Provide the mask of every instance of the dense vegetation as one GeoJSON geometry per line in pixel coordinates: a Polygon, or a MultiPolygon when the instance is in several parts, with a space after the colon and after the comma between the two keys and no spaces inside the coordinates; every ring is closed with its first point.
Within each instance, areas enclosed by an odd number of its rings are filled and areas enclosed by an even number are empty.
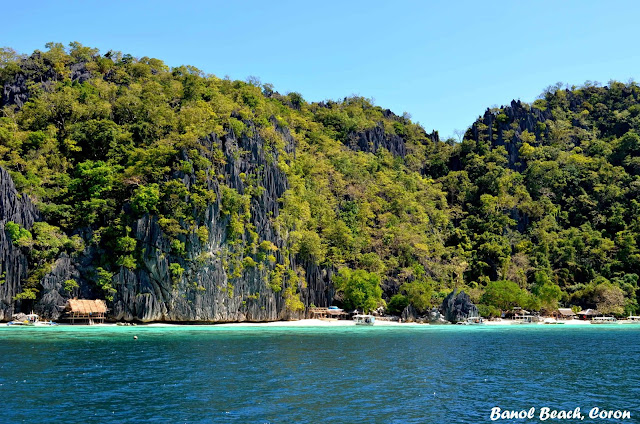
{"type": "MultiPolygon", "coordinates": [[[[550,88],[532,105],[513,103],[512,107],[490,110],[469,129],[461,142],[441,141],[405,116],[397,116],[362,97],[308,104],[298,92],[283,95],[252,77],[245,82],[221,79],[189,66],[170,68],[158,59],[98,51],[72,42],[69,48],[53,43],[27,57],[5,48],[0,51],[0,86],[14,86],[26,81],[27,93],[4,98],[0,118],[0,165],[10,172],[18,189],[30,195],[45,219],[30,231],[11,225],[4,226],[14,242],[28,251],[33,270],[18,299],[36,299],[40,280],[61,252],[72,255],[93,244],[103,253],[95,268],[94,283],[109,297],[111,276],[121,267],[133,269],[141,265],[138,241],[130,234],[132,221],[146,214],[157,216],[175,256],[185,255],[185,234],[197,234],[203,243],[209,236],[199,217],[209,202],[220,201],[229,222],[229,277],[242,278],[242,268],[266,265],[270,270],[270,288],[285,293],[290,309],[302,309],[295,282],[302,274],[289,263],[290,254],[334,271],[338,298],[345,306],[369,309],[388,303],[388,310],[398,313],[410,303],[421,313],[439,303],[453,287],[466,290],[487,315],[515,306],[551,310],[561,304],[619,314],[637,311],[640,228],[638,194],[640,190],[640,86],[613,82],[608,87],[550,88]],[[259,175],[244,175],[248,189],[241,193],[226,185],[223,173],[225,158],[221,151],[200,142],[210,134],[230,134],[259,133],[287,176],[289,188],[280,200],[281,214],[271,217],[287,247],[280,255],[271,240],[260,240],[250,224],[250,199],[264,189],[259,175]],[[382,129],[386,139],[405,146],[399,154],[387,148],[354,147],[359,136],[382,129]],[[295,152],[286,151],[280,128],[286,128],[295,141],[295,152]],[[195,175],[195,184],[185,185],[180,175],[195,175]],[[222,188],[217,193],[211,188],[212,179],[222,188]]],[[[171,276],[179,281],[185,270],[180,261],[170,266],[171,276]]],[[[69,280],[69,292],[78,285],[69,280]]]]}

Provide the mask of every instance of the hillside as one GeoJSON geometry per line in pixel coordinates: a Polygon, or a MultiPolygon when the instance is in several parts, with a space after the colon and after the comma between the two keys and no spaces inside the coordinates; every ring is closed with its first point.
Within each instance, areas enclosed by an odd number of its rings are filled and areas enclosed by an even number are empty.
{"type": "Polygon", "coordinates": [[[158,59],[133,57],[112,51],[103,54],[74,42],[67,48],[55,43],[26,57],[4,48],[0,53],[0,82],[3,87],[0,123],[0,236],[0,320],[32,308],[54,319],[68,297],[105,297],[115,319],[151,321],[265,321],[301,316],[307,306],[339,305],[369,309],[386,304],[389,312],[399,313],[410,303],[420,312],[439,304],[452,288],[465,289],[486,316],[514,306],[550,310],[561,304],[620,314],[636,311],[639,226],[637,192],[640,187],[639,88],[635,83],[548,89],[533,105],[516,102],[507,107],[487,111],[468,130],[462,142],[441,141],[438,136],[362,97],[308,104],[299,93],[280,94],[269,84],[221,79],[189,66],[170,68],[158,59]]]}

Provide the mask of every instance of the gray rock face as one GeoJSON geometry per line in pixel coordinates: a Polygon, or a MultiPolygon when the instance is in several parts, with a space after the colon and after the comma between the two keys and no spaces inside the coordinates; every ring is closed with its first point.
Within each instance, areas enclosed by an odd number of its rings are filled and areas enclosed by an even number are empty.
{"type": "Polygon", "coordinates": [[[411,305],[407,305],[401,314],[401,318],[403,322],[415,322],[418,318],[418,313],[416,309],[411,305]]]}
{"type": "Polygon", "coordinates": [[[85,62],[78,62],[70,66],[71,73],[70,78],[74,82],[82,83],[92,78],[91,72],[87,69],[85,62]]]}
{"type": "Polygon", "coordinates": [[[476,317],[480,315],[477,308],[471,301],[470,296],[463,291],[459,292],[456,289],[444,299],[441,308],[442,314],[446,320],[455,323],[470,317],[476,317]]]}
{"type": "Polygon", "coordinates": [[[504,122],[500,122],[495,113],[488,109],[486,110],[481,122],[487,127],[482,130],[476,121],[470,129],[466,136],[477,141],[484,137],[487,140],[494,146],[504,146],[508,153],[509,167],[518,171],[521,170],[519,149],[522,145],[521,136],[525,130],[535,135],[537,140],[541,139],[543,131],[548,131],[548,129],[543,130],[539,123],[543,123],[552,117],[550,110],[542,111],[533,107],[526,107],[519,101],[513,100],[509,106],[502,108],[504,114],[508,119],[504,122]],[[513,135],[509,138],[505,137],[505,132],[509,130],[514,130],[513,135]]]}
{"type": "Polygon", "coordinates": [[[27,80],[24,74],[18,74],[11,83],[4,84],[2,98],[2,106],[9,105],[15,105],[21,108],[28,99],[29,93],[27,87],[27,80]]]}
{"type": "Polygon", "coordinates": [[[384,127],[380,125],[375,127],[361,132],[349,134],[349,139],[347,144],[352,150],[376,153],[379,149],[384,148],[392,154],[396,156],[400,156],[404,158],[406,154],[406,146],[404,140],[397,135],[385,132],[384,127]]]}
{"type": "Polygon", "coordinates": [[[78,282],[82,281],[81,274],[74,260],[63,253],[55,262],[51,271],[41,280],[42,290],[42,295],[35,307],[35,312],[43,317],[54,320],[59,319],[62,313],[68,299],[76,297],[85,298],[91,298],[96,297],[91,293],[81,293],[79,288],[69,292],[64,289],[64,282],[72,279],[78,282]]]}
{"type": "Polygon", "coordinates": [[[447,320],[445,318],[436,307],[429,312],[429,313],[427,317],[429,322],[432,324],[449,324],[451,323],[447,320]]]}
{"type": "Polygon", "coordinates": [[[27,81],[38,81],[44,88],[57,80],[57,75],[51,63],[42,57],[40,52],[36,52],[29,57],[24,59],[20,64],[21,72],[15,75],[14,80],[4,84],[0,106],[14,105],[20,108],[29,100],[29,90],[27,86],[27,81]]]}
{"type": "Polygon", "coordinates": [[[0,296],[0,320],[9,320],[14,312],[15,303],[12,299],[21,289],[21,280],[27,276],[28,268],[28,261],[27,257],[18,246],[14,245],[5,229],[5,224],[10,221],[18,224],[27,229],[31,228],[33,224],[39,217],[37,210],[26,195],[19,195],[9,174],[6,170],[0,167],[0,296]]]}
{"type": "MultiPolygon", "coordinates": [[[[234,322],[243,321],[268,321],[297,318],[301,315],[288,309],[283,291],[276,292],[268,286],[270,267],[245,267],[240,277],[231,277],[228,267],[230,246],[228,230],[229,218],[221,212],[222,189],[213,178],[209,183],[209,188],[217,193],[217,200],[206,208],[200,222],[208,231],[208,240],[202,242],[194,233],[178,236],[186,247],[186,256],[177,256],[172,252],[169,239],[163,232],[155,216],[145,215],[133,223],[131,236],[138,240],[143,259],[135,271],[122,267],[114,276],[112,284],[117,291],[110,306],[110,315],[117,320],[164,321],[234,322]],[[170,264],[179,264],[185,271],[178,280],[171,275],[170,264]]],[[[251,198],[251,222],[261,240],[269,240],[280,249],[274,253],[280,263],[285,244],[273,226],[273,219],[279,215],[279,201],[288,187],[286,176],[278,167],[278,155],[275,151],[265,152],[266,143],[255,133],[251,136],[237,137],[232,133],[222,138],[213,135],[201,141],[206,149],[221,148],[227,160],[224,170],[224,183],[242,194],[247,190],[245,175],[254,174],[264,190],[261,195],[251,198]]],[[[45,316],[55,318],[68,297],[104,297],[95,291],[94,276],[100,253],[91,246],[77,258],[60,257],[52,270],[42,281],[43,294],[37,309],[45,316]],[[63,288],[64,281],[71,278],[81,283],[77,293],[66,293],[63,288]]],[[[306,284],[302,285],[299,296],[305,305],[330,306],[334,293],[330,281],[331,271],[291,255],[288,259],[293,269],[300,267],[305,270],[306,284]]],[[[294,149],[294,140],[285,128],[277,128],[285,142],[285,152],[292,153],[294,149]]],[[[187,187],[195,182],[195,175],[176,173],[173,178],[180,178],[187,187]]]]}

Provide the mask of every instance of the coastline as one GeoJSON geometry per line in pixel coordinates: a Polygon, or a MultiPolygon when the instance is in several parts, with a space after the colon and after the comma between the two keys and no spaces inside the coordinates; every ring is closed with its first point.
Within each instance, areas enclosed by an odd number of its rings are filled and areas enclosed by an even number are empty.
{"type": "MultiPolygon", "coordinates": [[[[228,322],[224,323],[168,322],[135,323],[126,325],[119,323],[105,323],[92,325],[61,323],[55,326],[38,325],[34,328],[54,328],[59,327],[70,328],[103,328],[126,327],[189,327],[193,328],[204,327],[211,327],[232,328],[237,327],[293,328],[316,327],[356,327],[355,322],[350,320],[324,319],[301,319],[296,320],[261,322],[228,322]]],[[[400,328],[417,327],[520,327],[538,327],[561,326],[565,328],[570,327],[574,328],[588,326],[599,327],[604,324],[593,324],[589,321],[575,320],[564,321],[560,324],[523,323],[512,320],[504,319],[500,321],[485,321],[484,324],[478,325],[433,324],[425,323],[388,321],[378,319],[373,327],[396,327],[400,328]]],[[[621,325],[627,326],[640,323],[620,322],[610,323],[606,327],[621,325]]],[[[0,327],[11,327],[4,323],[0,323],[0,327]]],[[[372,326],[361,326],[370,328],[372,326]]]]}

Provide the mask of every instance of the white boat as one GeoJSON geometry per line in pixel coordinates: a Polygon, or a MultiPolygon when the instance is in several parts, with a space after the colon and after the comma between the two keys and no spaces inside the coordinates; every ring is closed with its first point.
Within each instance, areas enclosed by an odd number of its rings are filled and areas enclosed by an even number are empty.
{"type": "Polygon", "coordinates": [[[592,320],[592,324],[608,324],[617,323],[618,320],[614,317],[604,316],[600,317],[594,317],[592,320]]]}
{"type": "Polygon", "coordinates": [[[21,321],[20,320],[16,320],[8,322],[7,325],[30,326],[42,326],[46,325],[48,326],[55,325],[59,325],[51,321],[40,321],[40,317],[36,314],[32,314],[25,315],[25,319],[21,321]]]}
{"type": "Polygon", "coordinates": [[[640,316],[629,316],[627,319],[621,320],[618,321],[618,324],[640,324],[640,316]]]}
{"type": "Polygon", "coordinates": [[[358,314],[353,316],[353,320],[354,320],[356,325],[367,325],[369,326],[374,325],[375,321],[375,317],[371,315],[358,314]]]}
{"type": "Polygon", "coordinates": [[[554,318],[549,317],[544,319],[543,324],[552,325],[557,325],[564,324],[564,322],[557,320],[554,318]]]}
{"type": "Polygon", "coordinates": [[[457,325],[483,325],[485,324],[484,319],[485,318],[479,317],[469,317],[462,321],[457,322],[457,325]]]}
{"type": "Polygon", "coordinates": [[[516,324],[538,324],[540,320],[538,316],[530,315],[516,315],[515,314],[513,323],[516,324]]]}

